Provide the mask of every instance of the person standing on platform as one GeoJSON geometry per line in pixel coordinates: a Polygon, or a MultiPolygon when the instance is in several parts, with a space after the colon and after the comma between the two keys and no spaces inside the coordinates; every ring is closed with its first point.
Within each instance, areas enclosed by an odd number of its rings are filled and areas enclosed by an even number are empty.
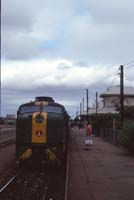
{"type": "Polygon", "coordinates": [[[85,145],[88,146],[92,146],[93,145],[92,134],[92,127],[90,123],[91,122],[88,122],[86,128],[86,134],[85,145]]]}
{"type": "Polygon", "coordinates": [[[91,139],[92,131],[92,126],[90,122],[88,122],[86,128],[86,136],[90,137],[88,138],[91,139]]]}

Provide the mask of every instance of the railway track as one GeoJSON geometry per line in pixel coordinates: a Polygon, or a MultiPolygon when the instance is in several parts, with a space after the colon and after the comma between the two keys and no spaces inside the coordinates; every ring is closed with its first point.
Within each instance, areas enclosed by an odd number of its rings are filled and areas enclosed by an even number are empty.
{"type": "Polygon", "coordinates": [[[17,176],[12,176],[14,177],[10,178],[8,182],[3,186],[2,187],[0,190],[0,193],[2,193],[9,185],[10,184],[13,182],[16,177],[17,176]]]}
{"type": "Polygon", "coordinates": [[[17,200],[37,200],[49,200],[47,199],[64,200],[65,198],[65,189],[66,171],[66,167],[62,168],[54,167],[44,167],[40,169],[39,168],[25,169],[21,169],[16,175],[11,177],[0,189],[0,199],[5,200],[12,200],[10,199],[17,200]]]}
{"type": "Polygon", "coordinates": [[[10,140],[3,142],[0,143],[0,148],[2,148],[9,145],[14,144],[15,144],[15,139],[11,140],[10,140]]]}
{"type": "Polygon", "coordinates": [[[16,143],[15,142],[15,128],[3,127],[5,128],[0,128],[0,148],[4,147],[8,145],[16,143]]]}

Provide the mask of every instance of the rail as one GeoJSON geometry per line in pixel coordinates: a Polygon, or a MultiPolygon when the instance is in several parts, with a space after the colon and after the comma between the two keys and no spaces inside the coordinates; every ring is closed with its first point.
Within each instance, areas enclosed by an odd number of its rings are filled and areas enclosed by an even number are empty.
{"type": "Polygon", "coordinates": [[[4,191],[14,180],[16,177],[17,176],[13,176],[1,189],[0,187],[0,193],[4,191]]]}
{"type": "Polygon", "coordinates": [[[15,142],[15,128],[1,128],[0,131],[0,147],[4,146],[5,145],[10,144],[14,142],[15,142]]]}

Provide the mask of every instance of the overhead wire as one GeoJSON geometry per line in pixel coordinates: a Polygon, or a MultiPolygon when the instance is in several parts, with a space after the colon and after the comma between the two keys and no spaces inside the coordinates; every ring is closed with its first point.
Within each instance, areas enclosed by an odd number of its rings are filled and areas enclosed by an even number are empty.
{"type": "MultiPolygon", "coordinates": [[[[117,76],[119,76],[119,72],[120,68],[119,66],[114,76],[113,77],[113,78],[111,82],[108,86],[107,88],[109,88],[114,85],[115,81],[117,76]]],[[[132,61],[131,59],[128,63],[124,64],[124,68],[127,69],[133,68],[134,66],[134,58],[132,61]]],[[[112,66],[115,67],[117,66],[112,66]]],[[[95,101],[94,99],[93,101],[95,101]]],[[[100,89],[100,88],[99,87],[99,89],[100,89]]],[[[102,88],[101,89],[102,91],[102,88]]],[[[98,89],[97,90],[98,92],[98,89]]]]}
{"type": "Polygon", "coordinates": [[[130,61],[125,64],[124,63],[124,68],[127,69],[134,67],[134,59],[131,59],[130,61]]]}
{"type": "Polygon", "coordinates": [[[124,66],[127,66],[133,63],[134,63],[134,59],[131,59],[129,62],[124,64],[124,66]]]}
{"type": "MultiPolygon", "coordinates": [[[[132,60],[125,64],[124,63],[124,67],[125,75],[124,82],[127,82],[127,86],[128,84],[130,88],[131,86],[134,87],[132,80],[130,80],[130,77],[128,77],[130,74],[129,70],[134,69],[134,59],[132,59],[132,60]]],[[[132,75],[132,74],[131,73],[131,75],[132,75]]]]}
{"type": "Polygon", "coordinates": [[[119,74],[119,68],[118,68],[114,76],[113,77],[112,81],[111,82],[108,86],[107,88],[108,88],[114,85],[115,80],[116,78],[119,74]]]}
{"type": "MultiPolygon", "coordinates": [[[[120,68],[119,66],[114,76],[113,77],[113,78],[111,82],[108,86],[107,88],[109,88],[114,85],[117,75],[118,77],[119,75],[120,71],[119,73],[120,68]]],[[[124,64],[124,69],[130,69],[134,68],[134,59],[128,62],[129,63],[124,64]]],[[[115,66],[114,65],[114,67],[115,67],[115,66]]],[[[94,99],[94,101],[95,101],[95,100],[94,99]]]]}
{"type": "MultiPolygon", "coordinates": [[[[109,88],[114,85],[115,80],[117,76],[118,74],[119,76],[119,67],[116,71],[116,72],[113,76],[112,80],[110,84],[107,85],[109,86],[104,88],[108,88],[109,88]]],[[[100,90],[102,93],[104,90],[105,89],[101,87],[102,88],[97,88],[96,91],[100,90]],[[103,90],[103,91],[102,92],[102,90],[103,90]]],[[[97,100],[93,98],[93,102],[95,102],[97,100]]],[[[114,66],[112,67],[116,67],[118,66],[114,66]]]]}
{"type": "Polygon", "coordinates": [[[126,66],[125,65],[125,69],[133,68],[134,66],[134,62],[133,64],[126,66]]]}

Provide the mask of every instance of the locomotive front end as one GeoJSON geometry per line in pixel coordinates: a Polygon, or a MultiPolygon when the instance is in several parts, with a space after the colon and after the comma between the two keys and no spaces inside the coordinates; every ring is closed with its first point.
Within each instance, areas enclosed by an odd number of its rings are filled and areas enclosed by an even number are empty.
{"type": "Polygon", "coordinates": [[[48,101],[44,101],[44,99],[36,99],[36,101],[20,106],[18,112],[17,116],[16,137],[16,159],[17,161],[26,160],[30,158],[36,159],[47,160],[60,160],[63,156],[66,148],[67,138],[66,125],[65,114],[65,110],[63,106],[52,101],[52,99],[48,101]]]}

